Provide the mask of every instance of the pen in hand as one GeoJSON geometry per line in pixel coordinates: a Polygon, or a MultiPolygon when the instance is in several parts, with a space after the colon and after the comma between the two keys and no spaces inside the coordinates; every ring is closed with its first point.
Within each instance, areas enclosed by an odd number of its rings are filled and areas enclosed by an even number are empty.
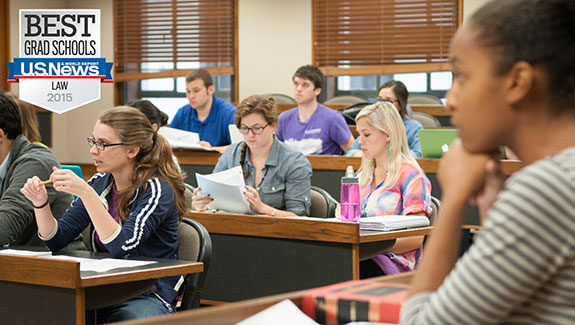
{"type": "Polygon", "coordinates": [[[45,181],[39,182],[39,185],[43,185],[53,182],[51,180],[47,180],[45,181]]]}

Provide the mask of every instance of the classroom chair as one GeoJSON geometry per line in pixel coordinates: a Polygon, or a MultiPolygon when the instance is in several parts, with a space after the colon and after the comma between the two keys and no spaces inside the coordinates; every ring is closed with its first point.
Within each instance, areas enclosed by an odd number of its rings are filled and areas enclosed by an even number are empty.
{"type": "Polygon", "coordinates": [[[275,100],[276,104],[296,104],[296,103],[295,99],[290,96],[282,94],[273,93],[271,94],[266,94],[266,96],[271,97],[275,100]]]}
{"type": "Polygon", "coordinates": [[[412,117],[412,119],[419,121],[422,124],[423,128],[429,128],[440,127],[441,125],[440,121],[435,117],[429,114],[421,112],[413,112],[412,117]]]}
{"type": "Polygon", "coordinates": [[[335,211],[338,203],[328,192],[323,189],[316,186],[311,186],[310,197],[311,202],[310,213],[309,217],[326,218],[331,218],[335,217],[335,211]]]}
{"type": "Polygon", "coordinates": [[[80,166],[78,165],[61,165],[62,169],[66,169],[71,170],[78,176],[81,178],[83,178],[83,174],[80,166]]]}
{"type": "Polygon", "coordinates": [[[443,103],[440,98],[437,97],[432,95],[422,94],[412,94],[410,95],[409,95],[407,103],[409,104],[424,105],[443,105],[443,103]]]}
{"type": "Polygon", "coordinates": [[[350,105],[363,102],[366,102],[366,99],[360,97],[349,95],[344,95],[340,96],[336,96],[329,99],[324,102],[323,104],[329,105],[330,104],[345,104],[350,105]]]}
{"type": "Polygon", "coordinates": [[[356,123],[355,118],[360,111],[366,106],[371,104],[373,103],[365,102],[359,102],[361,103],[356,103],[349,106],[345,108],[342,112],[342,114],[345,120],[348,125],[356,125],[356,123]]]}
{"type": "Polygon", "coordinates": [[[184,275],[184,283],[180,289],[181,303],[177,310],[180,311],[195,308],[199,308],[200,304],[200,298],[205,281],[208,268],[210,263],[212,252],[212,245],[211,238],[205,227],[195,220],[183,218],[179,225],[179,240],[178,259],[204,263],[204,271],[200,273],[195,273],[184,275]]]}

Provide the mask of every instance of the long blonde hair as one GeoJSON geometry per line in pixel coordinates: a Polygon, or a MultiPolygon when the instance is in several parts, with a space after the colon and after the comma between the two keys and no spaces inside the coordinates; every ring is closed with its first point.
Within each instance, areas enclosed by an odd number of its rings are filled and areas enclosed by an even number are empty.
{"type": "MultiPolygon", "coordinates": [[[[356,122],[363,117],[373,127],[389,136],[391,153],[388,158],[386,167],[388,174],[382,186],[387,187],[393,186],[399,178],[402,162],[405,161],[419,168],[419,165],[411,153],[407,141],[405,128],[398,110],[390,103],[383,101],[364,107],[355,118],[356,122]]],[[[370,175],[376,167],[375,159],[368,159],[363,155],[361,166],[358,172],[360,185],[362,187],[368,184],[370,175]]]]}
{"type": "Polygon", "coordinates": [[[137,109],[125,106],[120,106],[105,111],[100,117],[99,121],[115,130],[119,136],[121,142],[128,146],[139,147],[140,151],[134,159],[134,169],[131,180],[132,184],[128,189],[118,195],[117,207],[118,215],[122,220],[126,220],[130,214],[129,203],[135,194],[138,188],[142,186],[146,189],[148,178],[160,177],[171,185],[174,194],[174,198],[181,220],[187,211],[184,195],[185,187],[183,182],[185,178],[185,173],[181,172],[172,157],[172,151],[167,140],[161,135],[154,131],[151,123],[146,116],[137,109]]]}

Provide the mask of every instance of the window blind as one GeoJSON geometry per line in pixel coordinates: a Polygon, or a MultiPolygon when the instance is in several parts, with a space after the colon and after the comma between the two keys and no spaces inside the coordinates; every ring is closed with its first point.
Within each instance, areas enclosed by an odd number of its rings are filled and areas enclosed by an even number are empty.
{"type": "Polygon", "coordinates": [[[460,8],[460,0],[312,0],[313,32],[313,63],[334,75],[346,75],[346,71],[355,68],[358,74],[369,71],[369,67],[378,68],[385,66],[393,66],[393,72],[400,72],[404,66],[407,73],[418,69],[417,65],[425,65],[427,71],[440,70],[445,68],[451,39],[459,24],[460,8]],[[433,68],[434,63],[437,69],[433,68]]]}
{"type": "Polygon", "coordinates": [[[163,66],[169,69],[177,69],[176,63],[187,62],[195,62],[204,63],[212,67],[230,67],[216,70],[221,73],[233,73],[235,33],[235,5],[233,0],[114,0],[115,64],[116,74],[146,72],[145,66],[163,66]]]}

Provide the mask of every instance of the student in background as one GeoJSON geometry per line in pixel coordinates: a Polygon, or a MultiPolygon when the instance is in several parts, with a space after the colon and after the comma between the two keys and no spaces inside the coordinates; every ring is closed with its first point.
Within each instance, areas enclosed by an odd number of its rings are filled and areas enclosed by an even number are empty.
{"type": "Polygon", "coordinates": [[[33,105],[21,100],[14,95],[10,93],[5,93],[9,96],[17,103],[19,110],[22,122],[22,133],[30,142],[38,144],[45,146],[41,141],[41,137],[39,129],[39,124],[36,111],[33,105]]]}
{"type": "Polygon", "coordinates": [[[200,144],[206,147],[212,147],[221,152],[225,151],[226,147],[231,143],[228,126],[234,122],[235,107],[214,96],[214,89],[212,77],[209,72],[203,69],[197,69],[189,72],[186,78],[186,95],[189,103],[180,108],[170,124],[170,127],[184,130],[199,133],[200,144]]]}
{"type": "MultiPolygon", "coordinates": [[[[159,258],[176,259],[178,247],[178,223],[186,212],[184,197],[184,175],[179,172],[171,157],[171,151],[166,139],[154,131],[148,119],[139,111],[130,107],[117,107],[106,111],[101,115],[88,142],[98,172],[87,182],[75,175],[72,171],[55,168],[50,178],[57,191],[72,194],[79,197],[57,222],[50,211],[45,187],[38,184],[41,179],[36,176],[28,180],[21,191],[37,208],[35,212],[39,236],[52,251],[58,251],[89,225],[91,230],[90,237],[94,250],[108,252],[115,258],[144,256],[159,258]]],[[[148,292],[119,304],[97,310],[98,324],[171,313],[174,309],[173,304],[176,297],[180,276],[156,279],[155,291],[148,292]]]]}
{"type": "MultiPolygon", "coordinates": [[[[147,100],[133,100],[129,102],[128,101],[127,106],[132,107],[137,109],[145,115],[151,123],[153,129],[156,133],[160,127],[166,126],[169,118],[168,115],[161,111],[151,102],[147,100]]],[[[181,172],[181,168],[178,161],[176,156],[172,153],[172,157],[177,167],[181,172]]]]}
{"type": "Polygon", "coordinates": [[[347,151],[353,143],[353,137],[341,113],[326,107],[318,103],[317,98],[321,92],[324,75],[316,66],[307,65],[299,68],[293,76],[295,99],[298,106],[280,114],[277,135],[278,139],[297,149],[306,155],[340,155],[347,151]]]}
{"type": "MultiPolygon", "coordinates": [[[[310,196],[312,168],[309,162],[303,154],[280,141],[273,135],[277,125],[277,108],[273,99],[262,95],[254,95],[243,100],[237,110],[235,119],[236,125],[246,140],[231,145],[219,159],[213,173],[219,172],[240,165],[244,171],[244,176],[246,184],[246,197],[254,213],[276,216],[308,215],[310,210],[310,196]]],[[[200,194],[201,187],[194,190],[192,206],[194,210],[203,211],[211,201],[209,194],[200,194]]]]}
{"type": "MultiPolygon", "coordinates": [[[[407,102],[409,94],[405,85],[401,81],[391,80],[384,83],[378,90],[378,94],[377,101],[385,101],[393,104],[400,114],[406,133],[407,140],[410,150],[415,158],[421,158],[422,156],[418,133],[418,129],[423,129],[423,127],[419,121],[409,118],[407,110],[407,102]]],[[[358,137],[345,155],[348,156],[361,156],[361,152],[358,137]]]]}
{"type": "Polygon", "coordinates": [[[163,126],[167,126],[168,122],[168,115],[161,111],[151,102],[147,100],[132,100],[125,105],[136,108],[145,115],[152,124],[154,131],[156,131],[163,126]]]}
{"type": "MultiPolygon", "coordinates": [[[[361,167],[358,172],[360,187],[361,209],[362,217],[369,217],[381,215],[431,215],[431,184],[409,150],[401,117],[398,111],[391,103],[383,101],[364,107],[356,117],[356,125],[359,135],[359,142],[363,154],[361,167]]],[[[360,274],[362,278],[386,274],[393,274],[413,270],[419,250],[423,242],[423,236],[399,238],[392,248],[385,253],[368,260],[362,261],[360,265],[360,274]]]]}
{"type": "Polygon", "coordinates": [[[442,187],[442,205],[433,231],[410,289],[411,296],[402,307],[401,324],[575,324],[575,59],[575,2],[571,0],[507,0],[490,2],[475,12],[454,35],[451,47],[451,59],[454,76],[452,88],[447,92],[447,106],[452,112],[451,122],[458,130],[459,138],[443,157],[439,167],[438,178],[442,187]],[[487,213],[482,215],[482,228],[469,250],[457,261],[461,228],[469,198],[474,198],[487,213]],[[525,166],[504,182],[499,161],[490,157],[503,144],[514,151],[525,166]]]}
{"type": "MultiPolygon", "coordinates": [[[[44,146],[32,143],[22,134],[22,124],[17,103],[8,95],[0,91],[0,246],[7,245],[22,245],[43,246],[37,235],[37,228],[34,219],[34,206],[19,191],[28,179],[37,174],[42,180],[48,179],[54,166],[60,166],[59,162],[51,151],[44,146]]],[[[64,213],[72,201],[72,195],[54,190],[52,184],[46,184],[46,198],[50,204],[51,213],[58,218],[64,213]]]]}

